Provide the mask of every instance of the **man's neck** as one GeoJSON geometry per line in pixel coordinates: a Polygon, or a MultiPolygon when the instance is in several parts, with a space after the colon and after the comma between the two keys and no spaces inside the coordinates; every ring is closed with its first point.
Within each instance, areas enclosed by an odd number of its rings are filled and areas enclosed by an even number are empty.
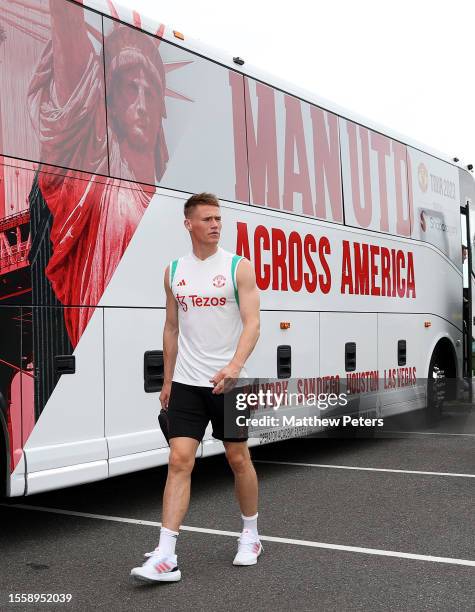
{"type": "Polygon", "coordinates": [[[207,245],[193,244],[193,253],[198,259],[204,260],[213,255],[218,251],[218,244],[212,245],[207,245]]]}

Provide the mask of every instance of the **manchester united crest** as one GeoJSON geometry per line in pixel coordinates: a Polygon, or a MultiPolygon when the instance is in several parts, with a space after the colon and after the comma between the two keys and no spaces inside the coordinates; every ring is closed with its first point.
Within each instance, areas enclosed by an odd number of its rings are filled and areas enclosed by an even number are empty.
{"type": "Polygon", "coordinates": [[[427,191],[428,187],[428,172],[427,168],[424,163],[420,163],[418,167],[418,178],[419,184],[421,191],[425,193],[427,191]]]}
{"type": "Polygon", "coordinates": [[[219,288],[224,286],[226,282],[226,277],[220,274],[213,278],[213,286],[219,288]]]}

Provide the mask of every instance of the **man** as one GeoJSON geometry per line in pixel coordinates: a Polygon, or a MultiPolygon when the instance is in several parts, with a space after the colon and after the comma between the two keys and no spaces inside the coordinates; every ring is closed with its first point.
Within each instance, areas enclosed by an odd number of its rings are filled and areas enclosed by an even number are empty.
{"type": "Polygon", "coordinates": [[[225,411],[233,410],[222,394],[232,380],[246,376],[244,365],[259,338],[259,297],[253,268],[249,261],[220,248],[221,217],[219,203],[215,195],[204,193],[193,196],[184,204],[185,228],[189,231],[192,243],[192,253],[171,263],[165,271],[166,319],[163,338],[164,358],[164,383],[160,398],[163,407],[168,409],[170,452],[167,481],[164,493],[162,525],[159,544],[142,567],[134,568],[130,574],[141,581],[178,581],[181,577],[175,549],[179,529],[189,504],[191,476],[197,450],[210,419],[214,437],[223,441],[227,459],[234,473],[236,494],[242,514],[243,528],[234,565],[254,565],[262,550],[257,530],[257,505],[258,491],[257,478],[247,446],[247,432],[245,436],[225,418],[225,411]]]}

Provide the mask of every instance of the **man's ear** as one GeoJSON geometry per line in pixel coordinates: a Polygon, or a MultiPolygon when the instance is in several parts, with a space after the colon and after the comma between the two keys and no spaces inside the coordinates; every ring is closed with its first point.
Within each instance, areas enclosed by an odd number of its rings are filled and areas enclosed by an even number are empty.
{"type": "Polygon", "coordinates": [[[189,219],[185,219],[184,222],[185,228],[189,231],[191,231],[191,221],[190,223],[189,219]]]}

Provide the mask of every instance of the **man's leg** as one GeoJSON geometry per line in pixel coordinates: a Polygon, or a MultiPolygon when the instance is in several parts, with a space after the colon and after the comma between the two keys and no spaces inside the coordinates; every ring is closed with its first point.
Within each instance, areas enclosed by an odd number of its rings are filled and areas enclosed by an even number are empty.
{"type": "Polygon", "coordinates": [[[177,532],[183,520],[188,508],[190,497],[191,475],[195,461],[196,452],[199,445],[199,441],[192,438],[182,437],[170,438],[170,452],[166,485],[164,491],[162,525],[169,530],[177,532]]]}
{"type": "Polygon", "coordinates": [[[235,484],[235,491],[242,515],[249,517],[257,514],[258,500],[258,484],[256,472],[250,456],[249,450],[246,442],[226,442],[225,440],[224,444],[226,452],[226,457],[231,468],[234,474],[235,484]]]}
{"type": "Polygon", "coordinates": [[[179,528],[189,506],[191,476],[199,441],[193,438],[183,437],[172,437],[170,441],[170,450],[167,481],[164,493],[162,527],[160,531],[160,539],[157,548],[152,552],[147,554],[148,560],[140,567],[133,568],[131,574],[134,578],[148,582],[177,581],[181,579],[181,572],[178,566],[175,548],[179,528]]]}
{"type": "Polygon", "coordinates": [[[247,442],[224,442],[227,458],[235,478],[235,492],[240,506],[243,522],[243,529],[239,541],[238,552],[233,561],[233,565],[254,565],[262,551],[262,546],[259,540],[257,525],[258,486],[257,477],[250,455],[247,442]]]}

